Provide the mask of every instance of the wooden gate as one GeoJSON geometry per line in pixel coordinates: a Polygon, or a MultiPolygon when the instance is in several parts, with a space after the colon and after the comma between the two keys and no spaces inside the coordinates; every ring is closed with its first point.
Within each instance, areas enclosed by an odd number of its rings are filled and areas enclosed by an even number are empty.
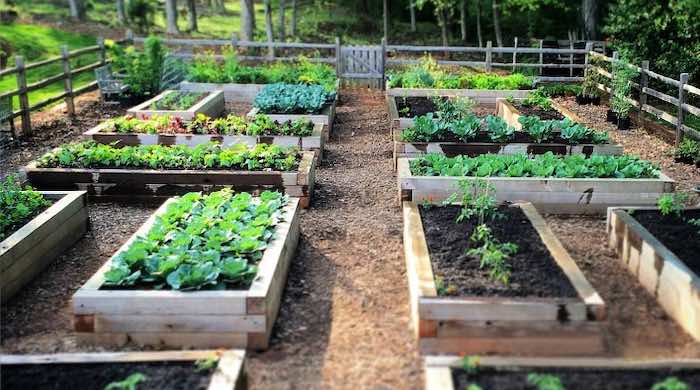
{"type": "Polygon", "coordinates": [[[383,89],[385,85],[385,59],[384,51],[382,46],[343,46],[340,51],[341,78],[346,82],[356,85],[366,85],[372,88],[376,88],[383,89]]]}

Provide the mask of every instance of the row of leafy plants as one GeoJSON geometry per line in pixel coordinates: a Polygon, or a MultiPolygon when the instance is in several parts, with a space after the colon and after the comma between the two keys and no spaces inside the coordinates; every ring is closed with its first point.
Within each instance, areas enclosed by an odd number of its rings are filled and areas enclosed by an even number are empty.
{"type": "Polygon", "coordinates": [[[64,145],[40,157],[37,161],[37,166],[41,168],[120,168],[143,169],[192,169],[197,170],[216,169],[258,171],[262,170],[291,171],[297,168],[300,160],[300,153],[296,147],[283,147],[276,145],[260,144],[250,147],[240,143],[226,148],[219,143],[211,142],[192,147],[184,145],[144,145],[119,147],[88,141],[64,145]]]}
{"type": "Polygon", "coordinates": [[[206,195],[199,193],[188,193],[170,204],[163,214],[159,215],[147,233],[133,241],[126,250],[121,252],[112,260],[110,270],[105,273],[105,285],[115,287],[139,285],[150,286],[157,289],[194,290],[206,288],[247,288],[258,273],[257,266],[263,256],[264,251],[275,234],[276,227],[284,217],[282,212],[289,199],[280,193],[267,191],[256,197],[244,192],[234,194],[231,190],[225,189],[206,195]]]}
{"type": "Polygon", "coordinates": [[[308,58],[302,56],[294,63],[277,63],[265,65],[249,66],[241,64],[234,52],[228,50],[223,61],[219,63],[211,53],[197,56],[192,63],[188,65],[187,74],[187,80],[192,82],[211,83],[267,84],[274,83],[320,85],[328,92],[336,92],[336,72],[334,68],[327,64],[311,62],[308,58]]]}
{"type": "Polygon", "coordinates": [[[690,138],[685,137],[679,144],[676,148],[674,152],[674,157],[677,162],[688,164],[694,164],[700,168],[700,142],[690,138]]]}
{"type": "Polygon", "coordinates": [[[508,90],[531,89],[533,79],[519,73],[507,75],[501,75],[493,73],[478,73],[462,70],[450,70],[437,64],[435,60],[428,56],[421,59],[417,64],[406,67],[400,70],[389,71],[387,75],[388,84],[389,88],[427,88],[450,89],[476,89],[499,90],[508,90]]]}
{"type": "Polygon", "coordinates": [[[268,114],[258,114],[252,119],[230,113],[227,117],[213,118],[199,112],[191,122],[184,122],[181,118],[168,115],[155,115],[147,119],[142,119],[129,115],[108,120],[101,132],[111,132],[125,134],[202,134],[220,135],[275,136],[279,135],[304,137],[312,135],[314,125],[311,121],[304,119],[299,119],[281,122],[273,120],[268,114]]]}
{"type": "Polygon", "coordinates": [[[159,99],[151,103],[150,110],[181,111],[187,110],[206,97],[206,93],[175,91],[169,91],[159,99]]]}
{"type": "Polygon", "coordinates": [[[43,197],[43,195],[32,188],[28,186],[22,187],[16,176],[11,175],[0,182],[0,241],[3,240],[21,227],[38,214],[50,206],[51,202],[43,197]]]}
{"type": "Polygon", "coordinates": [[[304,85],[278,83],[266,85],[256,96],[253,104],[261,113],[272,114],[316,114],[321,112],[323,108],[332,102],[335,98],[335,92],[330,92],[319,85],[304,85]]]}
{"type": "Polygon", "coordinates": [[[659,166],[635,156],[617,156],[593,155],[588,158],[581,155],[557,156],[550,152],[530,157],[524,154],[508,155],[499,155],[487,154],[474,157],[460,156],[450,157],[440,154],[430,153],[410,161],[410,169],[413,175],[420,176],[515,177],[564,178],[658,178],[660,174],[659,166]]]}

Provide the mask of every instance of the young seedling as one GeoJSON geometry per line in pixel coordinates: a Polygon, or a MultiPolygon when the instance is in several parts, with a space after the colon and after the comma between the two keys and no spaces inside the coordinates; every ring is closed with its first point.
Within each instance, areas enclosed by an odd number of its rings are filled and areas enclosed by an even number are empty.
{"type": "Polygon", "coordinates": [[[527,381],[529,385],[535,386],[537,390],[566,390],[562,383],[559,377],[553,375],[543,374],[530,373],[527,377],[527,381]]]}
{"type": "Polygon", "coordinates": [[[509,281],[511,273],[511,267],[507,260],[518,251],[518,246],[512,243],[500,243],[492,234],[491,230],[487,226],[482,224],[477,226],[469,240],[480,246],[467,251],[467,255],[480,258],[480,268],[489,268],[489,278],[507,285],[509,281]]]}
{"type": "Polygon", "coordinates": [[[662,216],[666,217],[672,215],[680,217],[682,212],[684,208],[684,203],[688,198],[686,194],[682,193],[676,193],[674,194],[668,194],[661,196],[658,200],[657,205],[662,216]]]}
{"type": "Polygon", "coordinates": [[[667,377],[664,381],[654,384],[651,388],[651,390],[690,390],[690,386],[681,381],[676,377],[667,377]]]}
{"type": "Polygon", "coordinates": [[[197,372],[208,371],[216,367],[219,361],[219,357],[217,356],[211,356],[211,357],[195,361],[195,371],[197,372]]]}
{"type": "MultiPolygon", "coordinates": [[[[494,195],[495,189],[493,185],[485,180],[465,180],[459,180],[458,185],[462,195],[461,200],[462,208],[460,213],[457,218],[457,222],[462,222],[476,216],[479,224],[484,224],[487,219],[493,219],[498,215],[497,210],[497,202],[494,195]]],[[[454,194],[450,197],[451,203],[457,199],[458,195],[454,194]]]]}
{"type": "Polygon", "coordinates": [[[137,385],[148,380],[148,377],[141,373],[135,373],[130,375],[125,379],[121,381],[109,383],[103,390],[137,390],[137,385]]]}
{"type": "Polygon", "coordinates": [[[475,375],[478,371],[480,363],[480,356],[464,356],[461,361],[461,367],[464,372],[468,375],[475,375]]]}

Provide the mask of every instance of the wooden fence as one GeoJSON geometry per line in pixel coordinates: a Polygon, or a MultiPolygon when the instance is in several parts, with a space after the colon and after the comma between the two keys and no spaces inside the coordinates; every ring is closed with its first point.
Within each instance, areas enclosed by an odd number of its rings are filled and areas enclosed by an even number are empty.
{"type": "MultiPolygon", "coordinates": [[[[684,123],[685,112],[700,117],[700,108],[688,103],[688,93],[700,98],[700,88],[688,84],[689,73],[681,73],[678,79],[671,78],[649,70],[649,61],[642,61],[642,67],[631,64],[627,65],[640,73],[640,83],[631,83],[639,96],[638,100],[628,99],[631,104],[640,111],[640,120],[644,119],[643,111],[648,113],[665,122],[675,126],[675,142],[677,146],[684,136],[688,136],[700,140],[700,132],[688,126],[684,123]],[[676,107],[676,113],[669,113],[662,108],[656,107],[650,103],[649,96],[676,107]],[[674,97],[664,92],[651,88],[650,83],[652,79],[678,92],[674,97]]],[[[618,57],[618,53],[614,52],[612,58],[599,53],[591,52],[590,55],[612,64],[618,57]]],[[[612,80],[614,74],[598,66],[592,66],[598,73],[608,79],[612,80]]],[[[611,94],[611,88],[603,84],[599,84],[597,88],[611,94]]]]}
{"type": "Polygon", "coordinates": [[[61,55],[26,65],[22,56],[15,56],[15,66],[0,71],[0,77],[16,75],[17,89],[4,92],[0,95],[0,100],[10,98],[11,101],[17,95],[19,102],[19,110],[13,110],[10,120],[21,117],[21,135],[28,135],[32,134],[31,119],[31,112],[39,110],[61,100],[65,101],[69,117],[74,117],[75,113],[74,98],[86,92],[91,91],[97,88],[96,81],[78,88],[73,88],[73,82],[76,76],[93,70],[108,63],[106,51],[103,39],[98,39],[97,45],[86,47],[71,51],[65,45],[61,47],[61,55]],[[40,90],[60,81],[64,83],[64,91],[30,106],[29,93],[40,90]],[[62,72],[30,84],[27,80],[27,72],[31,70],[52,65],[62,63],[62,72]],[[74,58],[99,52],[99,57],[97,62],[73,69],[70,60],[74,58]]]}

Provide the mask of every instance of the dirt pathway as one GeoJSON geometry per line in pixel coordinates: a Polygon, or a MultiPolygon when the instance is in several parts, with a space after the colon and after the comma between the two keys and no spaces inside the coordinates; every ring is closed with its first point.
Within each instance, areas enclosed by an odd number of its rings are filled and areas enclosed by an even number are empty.
{"type": "Polygon", "coordinates": [[[388,122],[383,97],[380,93],[357,92],[347,93],[343,91],[331,142],[326,145],[327,154],[323,165],[317,176],[317,187],[312,207],[302,216],[302,235],[296,260],[291,268],[280,315],[276,323],[272,349],[262,354],[253,355],[249,365],[252,388],[272,389],[349,388],[406,389],[419,387],[420,381],[416,347],[409,330],[409,311],[401,235],[402,227],[401,214],[396,202],[395,180],[391,167],[391,149],[388,132],[388,122]]]}

